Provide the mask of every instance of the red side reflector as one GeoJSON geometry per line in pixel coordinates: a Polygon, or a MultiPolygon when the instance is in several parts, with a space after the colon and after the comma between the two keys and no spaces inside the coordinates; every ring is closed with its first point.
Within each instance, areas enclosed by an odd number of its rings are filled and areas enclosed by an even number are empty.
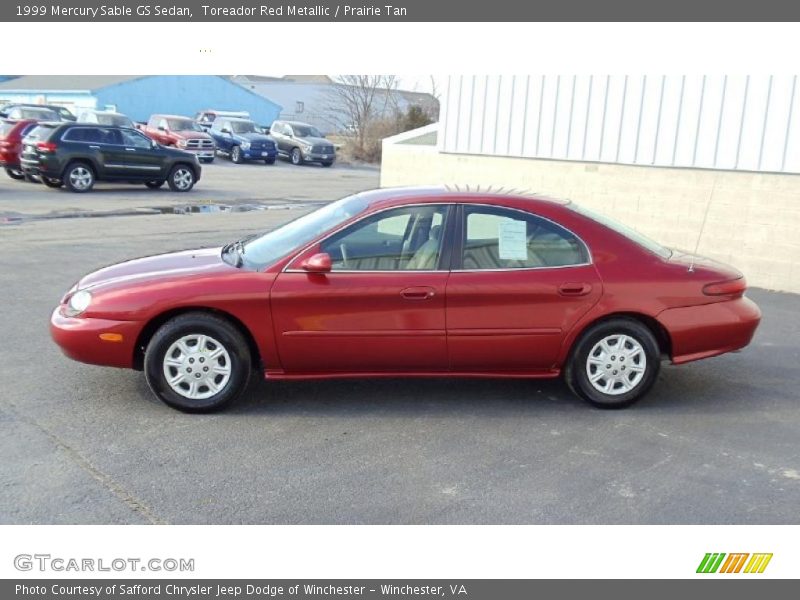
{"type": "Polygon", "coordinates": [[[718,282],[708,284],[703,287],[703,294],[710,296],[722,296],[722,295],[739,297],[746,291],[747,285],[744,276],[737,279],[718,282]]]}

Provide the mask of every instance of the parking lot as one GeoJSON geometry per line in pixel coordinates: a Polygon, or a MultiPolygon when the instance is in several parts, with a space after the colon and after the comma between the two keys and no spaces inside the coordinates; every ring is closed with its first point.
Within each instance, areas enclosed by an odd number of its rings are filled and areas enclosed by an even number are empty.
{"type": "Polygon", "coordinates": [[[64,358],[48,336],[48,315],[61,296],[83,273],[126,258],[170,250],[218,244],[280,224],[319,202],[378,185],[378,171],[366,168],[235,165],[218,158],[191,193],[154,192],[142,186],[98,186],[94,192],[80,195],[0,178],[0,270],[5,310],[0,358],[0,523],[505,523],[800,523],[800,296],[754,289],[748,292],[765,313],[754,343],[742,352],[679,367],[665,366],[651,395],[625,411],[597,411],[572,396],[560,381],[410,379],[267,382],[255,378],[243,399],[224,414],[191,416],[169,409],[151,396],[142,373],[83,365],[64,358]]]}

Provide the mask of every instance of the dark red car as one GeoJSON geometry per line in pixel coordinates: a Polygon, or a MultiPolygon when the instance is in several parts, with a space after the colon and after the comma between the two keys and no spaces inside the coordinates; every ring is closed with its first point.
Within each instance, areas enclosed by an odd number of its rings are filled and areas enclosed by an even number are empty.
{"type": "Polygon", "coordinates": [[[19,180],[26,179],[20,167],[21,141],[24,136],[36,125],[37,121],[32,119],[24,119],[22,120],[0,120],[0,164],[11,178],[19,180]]]}
{"type": "Polygon", "coordinates": [[[762,316],[757,306],[743,295],[747,286],[740,272],[723,264],[667,249],[630,230],[571,203],[538,198],[432,188],[403,188],[363,192],[329,204],[274,231],[214,248],[158,255],[110,266],[85,276],[66,294],[52,316],[51,334],[69,357],[88,363],[144,370],[151,389],[166,403],[183,411],[209,411],[226,405],[242,392],[253,369],[270,380],[368,376],[452,376],[553,378],[563,374],[572,391],[599,407],[622,407],[641,397],[654,383],[662,360],[683,363],[740,349],[749,343],[762,316]]]}

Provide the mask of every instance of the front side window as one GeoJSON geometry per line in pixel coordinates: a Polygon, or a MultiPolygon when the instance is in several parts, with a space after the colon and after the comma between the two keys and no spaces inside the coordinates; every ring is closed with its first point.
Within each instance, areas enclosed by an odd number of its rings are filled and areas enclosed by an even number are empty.
{"type": "Polygon", "coordinates": [[[438,270],[442,246],[444,220],[448,207],[444,205],[427,205],[393,209],[366,218],[329,238],[321,244],[321,251],[331,255],[333,271],[379,271],[438,270]]]}
{"type": "Polygon", "coordinates": [[[484,270],[555,267],[583,264],[588,263],[588,253],[584,245],[572,233],[549,221],[528,213],[496,207],[483,207],[465,206],[465,223],[462,256],[462,268],[466,270],[484,270]]]}
{"type": "Polygon", "coordinates": [[[123,144],[127,146],[144,149],[148,149],[152,147],[152,143],[149,138],[135,131],[122,129],[120,132],[122,136],[123,144]]]}

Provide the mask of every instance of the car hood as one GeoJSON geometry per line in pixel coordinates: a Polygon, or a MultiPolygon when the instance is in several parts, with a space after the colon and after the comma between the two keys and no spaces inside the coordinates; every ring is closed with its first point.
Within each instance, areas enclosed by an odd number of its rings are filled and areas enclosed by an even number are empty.
{"type": "Polygon", "coordinates": [[[271,141],[269,137],[260,133],[252,132],[250,133],[234,134],[235,137],[246,140],[251,142],[254,141],[271,141]]]}
{"type": "Polygon", "coordinates": [[[321,137],[312,137],[311,136],[307,137],[297,138],[309,144],[316,145],[333,145],[331,141],[325,138],[321,137]]]}
{"type": "Polygon", "coordinates": [[[208,133],[191,130],[180,130],[178,131],[172,131],[171,133],[180,138],[187,139],[211,139],[211,137],[208,133]]]}
{"type": "Polygon", "coordinates": [[[206,276],[236,268],[221,260],[221,247],[167,253],[131,260],[102,268],[83,277],[77,284],[78,289],[98,290],[142,283],[151,283],[157,280],[171,281],[177,279],[206,276]]]}

